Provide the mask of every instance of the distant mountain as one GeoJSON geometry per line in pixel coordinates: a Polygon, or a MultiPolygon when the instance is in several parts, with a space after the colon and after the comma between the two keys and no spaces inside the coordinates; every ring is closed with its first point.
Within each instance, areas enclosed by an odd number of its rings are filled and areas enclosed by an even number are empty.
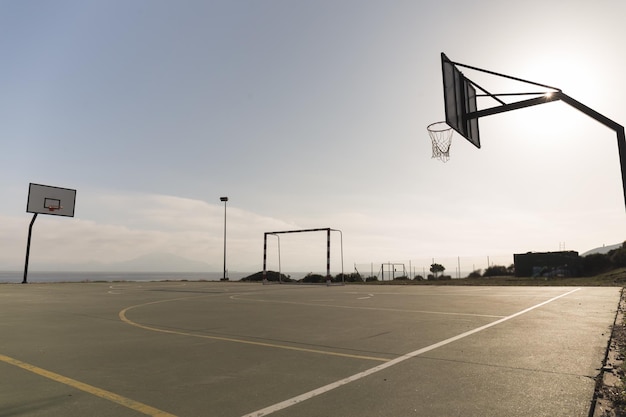
{"type": "Polygon", "coordinates": [[[180,272],[201,272],[216,271],[220,269],[214,267],[207,263],[188,259],[183,257],[167,253],[150,253],[130,260],[110,263],[92,261],[87,263],[77,264],[34,264],[32,270],[46,271],[87,272],[180,272]]]}
{"type": "Polygon", "coordinates": [[[107,264],[106,268],[112,271],[135,272],[206,272],[214,269],[208,263],[193,260],[167,253],[150,253],[131,260],[107,264]]]}
{"type": "Polygon", "coordinates": [[[615,249],[619,249],[624,244],[621,243],[607,246],[606,245],[592,249],[586,252],[581,254],[581,256],[585,256],[593,254],[606,254],[610,251],[615,249]]]}

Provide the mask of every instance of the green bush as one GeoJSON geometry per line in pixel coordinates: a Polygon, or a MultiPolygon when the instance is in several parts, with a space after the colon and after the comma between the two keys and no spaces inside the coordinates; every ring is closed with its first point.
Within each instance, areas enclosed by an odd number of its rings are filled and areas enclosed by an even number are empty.
{"type": "Polygon", "coordinates": [[[595,275],[609,270],[613,267],[610,257],[606,254],[590,254],[582,258],[583,268],[585,275],[595,275]]]}
{"type": "MultiPolygon", "coordinates": [[[[246,277],[240,279],[240,281],[247,282],[260,282],[264,280],[263,271],[258,272],[246,277]]],[[[266,271],[266,279],[271,282],[279,282],[279,273],[275,271],[266,271]]],[[[293,280],[288,276],[281,273],[280,276],[282,282],[290,282],[293,280]]]]}
{"type": "Polygon", "coordinates": [[[504,266],[495,265],[488,267],[485,271],[482,277],[502,276],[511,275],[510,270],[506,267],[504,266]]]}
{"type": "Polygon", "coordinates": [[[622,247],[613,250],[608,253],[609,258],[612,263],[613,267],[626,267],[626,249],[623,243],[622,247]]]}
{"type": "Polygon", "coordinates": [[[472,272],[468,275],[468,278],[480,278],[482,275],[482,271],[483,270],[479,269],[472,272]]]}
{"type": "MultiPolygon", "coordinates": [[[[360,274],[357,272],[358,273],[344,274],[343,275],[343,281],[348,282],[364,282],[364,281],[360,274]]],[[[335,282],[342,282],[342,274],[338,274],[334,279],[335,282]]]]}
{"type": "Polygon", "coordinates": [[[326,281],[326,277],[322,275],[309,273],[301,280],[301,282],[306,283],[325,283],[326,281]]]}

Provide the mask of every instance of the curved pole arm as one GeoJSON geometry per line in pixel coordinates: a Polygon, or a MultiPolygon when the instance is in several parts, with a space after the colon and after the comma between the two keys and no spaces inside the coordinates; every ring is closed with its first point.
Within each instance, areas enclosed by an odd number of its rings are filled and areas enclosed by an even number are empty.
{"type": "Polygon", "coordinates": [[[618,149],[622,178],[622,182],[625,205],[626,205],[626,139],[625,130],[623,126],[567,95],[561,91],[556,91],[540,97],[494,107],[474,112],[468,113],[466,119],[473,119],[505,112],[550,102],[560,100],[568,104],[611,129],[615,131],[617,135],[618,149]]]}

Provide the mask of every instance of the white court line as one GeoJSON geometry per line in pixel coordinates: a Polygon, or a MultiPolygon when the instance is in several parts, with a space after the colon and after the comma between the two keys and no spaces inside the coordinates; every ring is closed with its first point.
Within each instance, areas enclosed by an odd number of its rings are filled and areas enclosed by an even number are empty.
{"type": "Polygon", "coordinates": [[[417,356],[477,333],[524,314],[580,290],[580,287],[528,308],[490,323],[452,337],[442,341],[406,354],[385,363],[348,377],[329,384],[308,392],[243,416],[244,417],[261,417],[297,404],[342,386],[378,372],[417,356]]]}
{"type": "MultiPolygon", "coordinates": [[[[485,293],[488,289],[473,287],[477,290],[452,292],[429,292],[417,293],[395,292],[379,292],[375,295],[381,295],[409,297],[431,297],[435,296],[450,297],[495,297],[499,298],[506,297],[513,297],[520,298],[525,297],[529,298],[539,296],[536,294],[519,294],[515,293],[507,294],[494,293],[494,294],[485,293]]],[[[356,292],[346,292],[346,294],[350,294],[361,295],[365,293],[361,292],[356,292]]],[[[534,287],[537,288],[546,288],[544,287],[534,287]]]]}

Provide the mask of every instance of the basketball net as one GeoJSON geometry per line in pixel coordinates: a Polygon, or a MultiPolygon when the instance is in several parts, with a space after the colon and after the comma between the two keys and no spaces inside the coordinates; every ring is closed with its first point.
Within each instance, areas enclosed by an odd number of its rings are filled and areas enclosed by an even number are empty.
{"type": "Polygon", "coordinates": [[[444,122],[437,122],[429,125],[427,128],[432,144],[432,158],[436,158],[445,163],[449,160],[449,153],[451,144],[451,140],[453,133],[453,129],[444,122]]]}

